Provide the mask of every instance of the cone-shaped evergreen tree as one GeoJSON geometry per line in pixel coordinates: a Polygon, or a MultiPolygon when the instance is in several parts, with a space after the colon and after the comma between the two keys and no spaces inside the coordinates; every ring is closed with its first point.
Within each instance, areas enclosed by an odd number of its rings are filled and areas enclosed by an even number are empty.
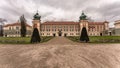
{"type": "Polygon", "coordinates": [[[29,42],[33,43],[37,43],[41,41],[41,40],[38,29],[36,28],[34,28],[33,33],[31,39],[31,41],[29,42]]]}
{"type": "Polygon", "coordinates": [[[86,28],[84,27],[83,27],[81,32],[80,41],[83,41],[88,42],[89,40],[89,39],[86,28]]]}
{"type": "Polygon", "coordinates": [[[26,37],[26,19],[24,17],[24,15],[20,17],[21,27],[21,37],[26,37]]]}

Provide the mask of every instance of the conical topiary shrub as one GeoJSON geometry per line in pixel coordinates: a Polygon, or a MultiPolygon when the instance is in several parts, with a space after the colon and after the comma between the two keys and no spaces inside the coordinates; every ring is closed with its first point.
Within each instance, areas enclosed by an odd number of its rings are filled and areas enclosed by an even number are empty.
{"type": "Polygon", "coordinates": [[[34,43],[39,43],[41,40],[38,29],[36,28],[34,28],[33,33],[31,39],[31,41],[29,42],[34,43]]]}
{"type": "Polygon", "coordinates": [[[88,42],[89,40],[89,39],[86,28],[84,27],[83,27],[81,32],[80,41],[82,41],[85,42],[83,41],[88,42]]]}

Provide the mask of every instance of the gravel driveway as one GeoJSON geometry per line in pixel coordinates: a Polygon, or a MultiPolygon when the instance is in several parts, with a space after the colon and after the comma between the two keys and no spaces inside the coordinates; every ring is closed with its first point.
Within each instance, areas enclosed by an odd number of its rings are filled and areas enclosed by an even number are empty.
{"type": "Polygon", "coordinates": [[[0,68],[120,68],[120,44],[95,44],[77,43],[73,42],[63,37],[57,37],[45,43],[40,44],[22,45],[4,45],[0,44],[0,68]]]}

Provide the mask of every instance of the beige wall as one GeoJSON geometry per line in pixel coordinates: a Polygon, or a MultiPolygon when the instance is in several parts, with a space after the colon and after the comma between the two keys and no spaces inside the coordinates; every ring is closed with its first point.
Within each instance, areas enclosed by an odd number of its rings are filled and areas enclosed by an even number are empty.
{"type": "Polygon", "coordinates": [[[79,34],[78,35],[79,31],[79,25],[41,25],[41,35],[44,36],[53,36],[54,33],[56,36],[59,36],[58,32],[61,31],[62,32],[62,36],[64,36],[64,34],[67,34],[67,36],[78,36],[79,34]]]}
{"type": "Polygon", "coordinates": [[[105,25],[98,25],[94,24],[96,25],[89,25],[88,34],[91,36],[100,36],[100,33],[104,33],[103,32],[105,29],[105,25]]]}
{"type": "MultiPolygon", "coordinates": [[[[84,24],[79,24],[81,25],[41,25],[41,31],[40,32],[41,36],[53,36],[54,33],[56,36],[59,36],[58,32],[60,31],[58,30],[62,30],[62,36],[64,36],[64,34],[67,34],[67,36],[79,36],[81,32],[80,29],[83,29],[79,27],[83,25],[84,24]],[[55,30],[56,30],[56,31],[55,32],[55,30]],[[66,30],[67,30],[67,31],[66,32],[66,30]]],[[[88,31],[88,35],[91,36],[100,36],[100,32],[101,34],[105,29],[105,24],[101,25],[102,24],[98,25],[88,25],[87,23],[86,27],[89,29],[87,29],[88,31]],[[91,29],[93,28],[89,28],[90,26],[94,26],[96,28],[91,29]]]]}
{"type": "MultiPolygon", "coordinates": [[[[3,32],[5,38],[6,36],[9,37],[20,37],[20,32],[21,26],[6,26],[8,27],[3,27],[3,32]]],[[[32,27],[27,27],[29,26],[26,27],[27,31],[27,35],[25,36],[31,36],[32,32],[32,27]]]]}
{"type": "Polygon", "coordinates": [[[120,28],[120,20],[114,22],[116,23],[113,25],[115,25],[115,29],[116,29],[120,28]]]}
{"type": "Polygon", "coordinates": [[[87,30],[89,35],[92,36],[100,36],[100,33],[104,32],[103,31],[108,29],[108,22],[102,23],[104,24],[98,24],[96,25],[92,24],[94,25],[89,25],[89,22],[86,20],[80,20],[79,24],[72,25],[74,24],[70,25],[71,24],[67,25],[58,25],[60,24],[56,25],[52,24],[52,25],[45,24],[41,24],[39,20],[34,20],[33,23],[33,29],[35,25],[36,25],[36,26],[40,31],[41,36],[53,36],[54,33],[56,36],[59,36],[59,32],[61,29],[62,35],[63,37],[65,33],[66,34],[68,35],[66,36],[79,36],[83,27],[86,27],[87,30]],[[92,30],[88,27],[90,26],[94,26],[95,28],[92,30]]]}

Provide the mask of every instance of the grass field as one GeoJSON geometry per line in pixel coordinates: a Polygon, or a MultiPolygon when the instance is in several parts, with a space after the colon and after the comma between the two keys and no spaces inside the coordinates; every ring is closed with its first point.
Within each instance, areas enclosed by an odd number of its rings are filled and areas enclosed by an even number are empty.
{"type": "MultiPolygon", "coordinates": [[[[93,43],[120,43],[120,36],[91,36],[89,37],[90,41],[88,42],[93,43]]],[[[68,37],[67,38],[75,42],[80,42],[79,39],[81,37],[77,36],[71,36],[73,37],[70,36],[68,37]]]]}
{"type": "MultiPolygon", "coordinates": [[[[30,42],[31,38],[29,37],[24,37],[26,38],[22,37],[24,38],[20,37],[0,37],[0,44],[30,44],[30,42]]],[[[44,36],[46,37],[41,37],[41,43],[46,42],[53,38],[54,37],[48,36],[44,36]]]]}

